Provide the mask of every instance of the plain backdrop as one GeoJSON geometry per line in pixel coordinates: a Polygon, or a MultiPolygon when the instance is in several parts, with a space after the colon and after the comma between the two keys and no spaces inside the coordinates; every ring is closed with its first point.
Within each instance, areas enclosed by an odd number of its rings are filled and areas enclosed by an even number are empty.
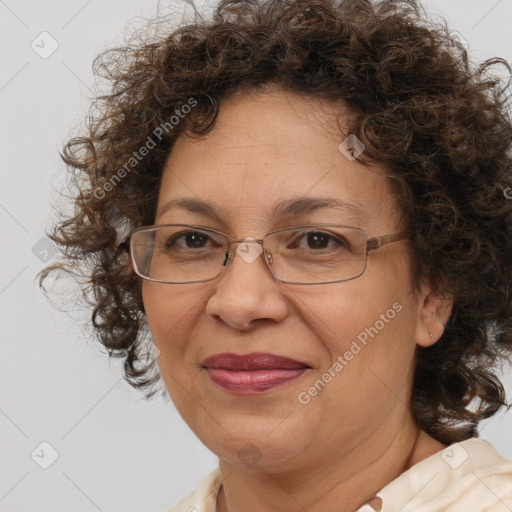
{"type": "MultiPolygon", "coordinates": [[[[60,312],[46,302],[34,279],[36,274],[54,255],[44,235],[50,221],[51,202],[66,172],[58,153],[69,136],[83,123],[94,81],[91,68],[92,60],[100,51],[123,43],[126,26],[139,26],[157,13],[157,0],[70,0],[66,1],[0,0],[0,136],[1,140],[0,235],[0,310],[2,331],[0,365],[0,511],[65,512],[121,511],[125,512],[164,511],[196,487],[205,474],[217,466],[217,458],[197,440],[171,404],[160,400],[149,402],[122,380],[121,368],[81,331],[78,317],[60,312]]],[[[496,55],[512,61],[511,0],[431,0],[423,2],[429,11],[444,16],[467,43],[475,62],[496,55]]],[[[492,442],[500,453],[512,460],[512,412],[500,414],[481,425],[481,437],[492,442]]],[[[160,1],[160,8],[174,5],[179,13],[184,8],[185,2],[160,1]]],[[[509,370],[505,378],[509,401],[512,397],[512,381],[509,370]]]]}

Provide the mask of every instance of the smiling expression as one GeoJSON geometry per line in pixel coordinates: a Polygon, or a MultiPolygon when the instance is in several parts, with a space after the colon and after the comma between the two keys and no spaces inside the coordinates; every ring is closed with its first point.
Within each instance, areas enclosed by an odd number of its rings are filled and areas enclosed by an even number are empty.
{"type": "MultiPolygon", "coordinates": [[[[249,263],[237,254],[217,279],[204,283],[166,284],[144,281],[142,290],[145,309],[153,340],[161,352],[158,362],[167,390],[180,414],[203,443],[216,454],[237,463],[237,452],[248,443],[258,447],[264,469],[289,468],[337,457],[369,438],[377,428],[386,429],[391,437],[405,414],[411,390],[416,344],[426,344],[422,322],[422,301],[412,292],[407,242],[400,242],[370,253],[365,274],[351,281],[319,285],[294,285],[276,281],[260,257],[249,263]],[[263,393],[245,394],[233,392],[216,383],[202,363],[206,358],[223,353],[239,355],[266,353],[307,363],[308,369],[263,393]],[[332,376],[307,404],[298,401],[327,371],[332,376]],[[358,352],[354,347],[362,332],[371,333],[358,352]],[[392,308],[396,314],[387,322],[380,319],[392,308]],[[342,369],[335,364],[343,357],[342,369]]],[[[346,135],[338,127],[339,109],[328,103],[277,90],[270,94],[238,94],[222,103],[216,125],[210,134],[194,139],[182,136],[177,141],[164,167],[155,224],[182,223],[206,226],[238,238],[260,238],[273,229],[301,224],[334,223],[363,228],[369,237],[398,232],[403,228],[384,168],[369,167],[348,158],[337,148],[346,135]],[[311,199],[324,198],[315,207],[311,199]]]]}

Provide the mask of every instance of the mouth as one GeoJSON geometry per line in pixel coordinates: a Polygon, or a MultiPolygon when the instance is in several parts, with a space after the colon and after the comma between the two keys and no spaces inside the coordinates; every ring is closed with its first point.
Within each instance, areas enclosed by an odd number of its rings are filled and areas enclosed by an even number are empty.
{"type": "Polygon", "coordinates": [[[222,389],[234,393],[248,395],[265,393],[283,385],[300,376],[311,368],[306,363],[281,356],[265,353],[258,353],[243,355],[224,353],[209,357],[203,361],[202,366],[206,371],[213,382],[222,389]]]}

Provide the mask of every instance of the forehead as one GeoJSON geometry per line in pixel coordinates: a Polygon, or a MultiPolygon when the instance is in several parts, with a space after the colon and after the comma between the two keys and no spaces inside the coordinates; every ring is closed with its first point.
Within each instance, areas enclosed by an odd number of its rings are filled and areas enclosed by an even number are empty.
{"type": "Polygon", "coordinates": [[[329,210],[353,219],[364,221],[391,216],[396,210],[385,170],[376,166],[369,167],[348,158],[339,150],[339,144],[349,135],[343,132],[343,123],[347,118],[338,105],[275,90],[272,94],[237,95],[221,103],[216,124],[209,134],[194,139],[183,135],[177,140],[164,168],[158,201],[157,219],[173,211],[183,210],[200,215],[225,219],[231,215],[241,219],[247,218],[273,220],[329,210]]]}

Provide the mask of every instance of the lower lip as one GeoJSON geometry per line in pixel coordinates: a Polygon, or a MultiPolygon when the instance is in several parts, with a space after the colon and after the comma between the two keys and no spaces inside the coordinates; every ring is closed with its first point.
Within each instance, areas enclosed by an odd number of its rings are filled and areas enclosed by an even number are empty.
{"type": "Polygon", "coordinates": [[[233,371],[224,369],[212,368],[206,368],[209,376],[213,382],[223,389],[235,393],[247,395],[264,393],[274,389],[302,375],[308,368],[290,369],[260,370],[244,371],[233,371]]]}

